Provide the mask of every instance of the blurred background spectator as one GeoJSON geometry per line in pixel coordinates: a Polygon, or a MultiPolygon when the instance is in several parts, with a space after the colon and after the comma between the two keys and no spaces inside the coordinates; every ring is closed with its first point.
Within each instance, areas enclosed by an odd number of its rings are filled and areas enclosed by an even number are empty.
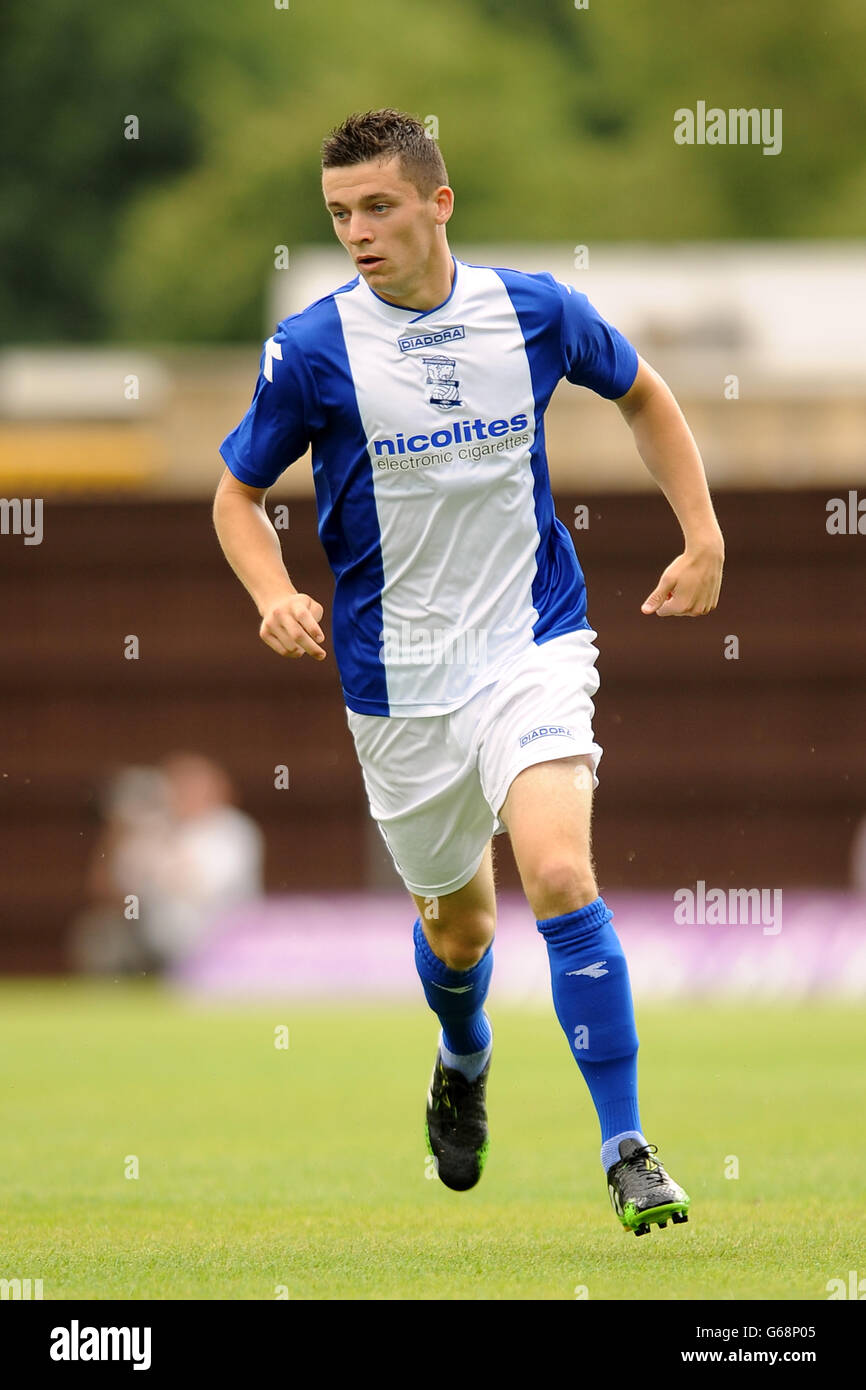
{"type": "Polygon", "coordinates": [[[110,778],[102,807],[104,822],[87,878],[92,903],[73,923],[70,936],[71,958],[78,969],[90,973],[133,973],[158,971],[182,962],[205,938],[219,917],[262,893],[263,837],[252,819],[232,804],[232,784],[224,769],[202,755],[185,751],[167,756],[158,767],[127,767],[110,778]]]}

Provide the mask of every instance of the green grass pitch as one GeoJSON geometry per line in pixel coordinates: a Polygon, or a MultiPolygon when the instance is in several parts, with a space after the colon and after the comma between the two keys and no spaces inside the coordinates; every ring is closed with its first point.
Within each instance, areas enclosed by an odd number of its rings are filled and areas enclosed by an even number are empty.
{"type": "Polygon", "coordinates": [[[637,1238],[621,1230],[608,1205],[594,1111],[552,1012],[491,1008],[497,1042],[490,1084],[491,1153],[481,1184],[469,1194],[452,1193],[425,1175],[424,1100],[435,1048],[436,1024],[425,1008],[193,1005],[149,985],[55,983],[0,986],[0,1072],[2,1076],[0,1278],[41,1278],[47,1299],[575,1299],[827,1299],[827,1280],[866,1272],[862,1006],[811,1002],[807,1005],[648,1005],[638,1008],[644,1130],[692,1199],[690,1222],[637,1238]],[[275,1047],[280,1026],[288,1028],[288,1048],[275,1047]]]}

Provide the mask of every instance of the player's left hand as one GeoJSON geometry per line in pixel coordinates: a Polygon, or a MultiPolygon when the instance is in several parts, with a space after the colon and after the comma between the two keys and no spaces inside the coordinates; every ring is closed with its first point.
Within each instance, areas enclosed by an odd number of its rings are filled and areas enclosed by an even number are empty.
{"type": "Polygon", "coordinates": [[[716,606],[719,598],[724,560],[724,551],[716,547],[691,551],[688,547],[663,572],[656,587],[641,606],[642,613],[660,616],[702,616],[712,611],[716,606]]]}

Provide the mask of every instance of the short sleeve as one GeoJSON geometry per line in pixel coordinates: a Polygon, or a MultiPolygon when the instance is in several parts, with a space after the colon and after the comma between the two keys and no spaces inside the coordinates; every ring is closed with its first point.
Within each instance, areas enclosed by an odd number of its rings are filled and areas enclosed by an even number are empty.
{"type": "Polygon", "coordinates": [[[578,292],[571,286],[557,282],[563,307],[562,332],[563,374],[569,382],[587,387],[607,399],[615,399],[625,395],[634,382],[638,367],[638,355],[633,345],[598,313],[585,294],[578,292]]]}
{"type": "Polygon", "coordinates": [[[304,455],[310,443],[310,420],[313,414],[313,386],[309,371],[298,348],[284,328],[280,327],[264,345],[259,374],[251,404],[245,416],[220,446],[220,453],[230,471],[240,481],[254,487],[270,487],[289,465],[304,455]]]}

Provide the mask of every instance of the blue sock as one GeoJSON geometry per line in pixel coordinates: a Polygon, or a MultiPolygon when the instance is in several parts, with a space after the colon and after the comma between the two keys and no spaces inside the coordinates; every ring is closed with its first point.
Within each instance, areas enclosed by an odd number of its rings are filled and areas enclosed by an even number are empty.
{"type": "Polygon", "coordinates": [[[600,896],[591,903],[570,913],[536,922],[547,944],[555,1010],[591,1095],[601,1126],[602,1162],[606,1169],[619,1159],[618,1142],[628,1136],[645,1143],[640,1127],[637,1093],[637,1059],[638,1043],[628,971],[622,947],[611,923],[613,914],[600,896]]]}
{"type": "MultiPolygon", "coordinates": [[[[484,1008],[493,967],[493,954],[491,945],[480,960],[468,970],[454,970],[446,966],[433,952],[424,934],[419,917],[414,924],[415,961],[428,1003],[438,1017],[442,1027],[442,1045],[453,1058],[465,1058],[474,1075],[467,1074],[468,1080],[473,1080],[485,1062],[478,1063],[490,1046],[492,1033],[484,1008]]],[[[450,1066],[451,1061],[443,1059],[450,1066]]]]}

